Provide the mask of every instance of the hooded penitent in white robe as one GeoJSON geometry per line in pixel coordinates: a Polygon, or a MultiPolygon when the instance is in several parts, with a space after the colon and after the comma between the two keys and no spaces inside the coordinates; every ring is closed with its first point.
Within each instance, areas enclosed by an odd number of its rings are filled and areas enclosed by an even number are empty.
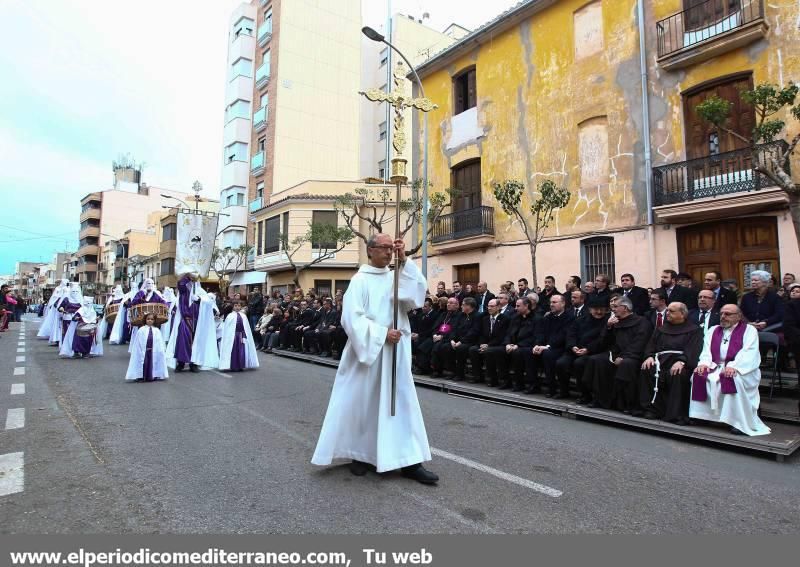
{"type": "Polygon", "coordinates": [[[75,314],[83,304],[84,300],[80,285],[73,281],[70,285],[68,293],[63,296],[56,304],[56,310],[64,308],[63,312],[59,311],[57,322],[54,326],[50,339],[50,343],[56,343],[63,344],[65,337],[64,321],[68,324],[72,321],[75,314]]]}
{"type": "Polygon", "coordinates": [[[391,417],[392,344],[386,342],[387,330],[393,326],[393,273],[389,269],[362,265],[352,280],[344,297],[341,322],[349,338],[341,359],[317,446],[311,462],[318,465],[329,465],[334,458],[354,459],[375,465],[379,473],[431,460],[431,455],[426,432],[411,372],[411,351],[410,326],[406,312],[423,306],[427,284],[416,265],[410,259],[405,262],[400,275],[398,328],[403,334],[397,346],[397,386],[396,415],[391,417]]]}
{"type": "MultiPolygon", "coordinates": [[[[199,312],[192,344],[191,363],[206,369],[217,369],[219,365],[219,353],[216,338],[216,327],[214,317],[214,312],[216,308],[216,303],[213,295],[208,293],[200,287],[199,283],[195,282],[190,293],[189,303],[199,300],[199,312]]],[[[177,324],[172,325],[170,338],[167,347],[167,361],[170,368],[176,368],[175,351],[180,326],[177,322],[182,320],[179,300],[176,300],[176,310],[173,319],[177,324]]]]}
{"type": "Polygon", "coordinates": [[[58,319],[58,313],[54,306],[61,297],[66,288],[66,286],[59,285],[59,287],[55,288],[48,302],[44,311],[44,317],[37,333],[37,338],[42,339],[49,339],[53,329],[52,329],[54,321],[58,319]]]}
{"type": "Polygon", "coordinates": [[[761,377],[759,368],[761,360],[759,348],[758,332],[752,325],[746,325],[741,348],[734,359],[726,365],[737,369],[733,379],[737,393],[722,394],[719,377],[726,366],[724,362],[730,342],[721,341],[719,354],[722,361],[712,361],[711,345],[714,331],[718,326],[711,328],[705,336],[704,347],[697,365],[705,365],[709,368],[706,386],[707,400],[703,402],[690,399],[689,415],[692,418],[725,423],[748,435],[766,435],[772,432],[760,419],[757,414],[760,402],[759,387],[761,377]]]}
{"type": "Polygon", "coordinates": [[[101,339],[105,338],[108,328],[107,316],[108,312],[108,308],[114,301],[121,302],[124,296],[124,293],[121,285],[116,285],[105,306],[103,317],[98,329],[98,333],[101,339]]]}
{"type": "Polygon", "coordinates": [[[137,291],[132,290],[123,296],[121,304],[114,322],[109,340],[110,344],[121,344],[125,335],[125,325],[128,324],[128,311],[126,304],[133,298],[137,291]]]}
{"type": "Polygon", "coordinates": [[[131,340],[132,349],[129,363],[126,375],[126,381],[136,381],[144,378],[144,369],[145,357],[147,350],[147,341],[149,334],[152,334],[152,377],[156,380],[163,380],[168,378],[168,373],[166,357],[166,346],[159,328],[145,325],[138,330],[135,339],[131,340]]]}
{"type": "Polygon", "coordinates": [[[169,338],[171,329],[173,309],[176,302],[176,297],[173,289],[169,287],[165,287],[163,293],[161,294],[163,299],[167,304],[168,308],[168,320],[159,327],[162,337],[169,338]]]}
{"type": "MultiPolygon", "coordinates": [[[[93,298],[86,297],[80,309],[75,314],[61,343],[59,352],[59,356],[70,358],[75,354],[73,350],[73,340],[76,334],[77,328],[80,323],[93,324],[97,324],[98,318],[93,306],[93,298]]],[[[93,357],[103,356],[103,347],[102,338],[96,330],[94,334],[91,338],[92,341],[89,355],[93,357]]]]}
{"type": "Polygon", "coordinates": [[[238,317],[243,323],[244,335],[244,367],[248,369],[254,369],[259,367],[259,362],[257,352],[252,334],[247,317],[244,313],[233,311],[225,319],[221,342],[219,368],[225,370],[231,369],[231,364],[232,352],[236,335],[236,321],[238,317]]]}

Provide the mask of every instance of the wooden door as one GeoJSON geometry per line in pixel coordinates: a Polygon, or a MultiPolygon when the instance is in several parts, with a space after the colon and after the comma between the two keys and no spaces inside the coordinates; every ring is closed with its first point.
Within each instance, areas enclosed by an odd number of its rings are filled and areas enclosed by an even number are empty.
{"type": "Polygon", "coordinates": [[[479,264],[470,264],[468,265],[463,265],[455,266],[456,274],[456,278],[461,284],[463,289],[468,284],[472,285],[473,290],[476,290],[477,284],[480,280],[480,269],[479,264]]]}
{"type": "Polygon", "coordinates": [[[460,165],[452,170],[452,187],[457,190],[457,194],[454,199],[453,208],[453,212],[457,212],[476,208],[481,205],[481,178],[480,161],[476,160],[468,163],[460,165]]]}
{"type": "Polygon", "coordinates": [[[755,217],[695,225],[678,229],[677,234],[680,270],[691,274],[695,281],[703,281],[705,273],[712,270],[719,271],[724,279],[735,279],[740,289],[749,289],[749,277],[751,270],[764,269],[773,274],[780,274],[777,232],[777,221],[775,217],[755,217]]]}
{"type": "Polygon", "coordinates": [[[746,143],[732,135],[721,131],[715,126],[701,119],[695,110],[696,106],[710,97],[715,95],[732,103],[731,116],[727,127],[748,139],[752,136],[755,119],[753,107],[741,101],[740,91],[753,89],[752,75],[740,76],[717,82],[707,86],[689,90],[683,94],[685,136],[687,160],[709,156],[746,147],[746,143]]]}

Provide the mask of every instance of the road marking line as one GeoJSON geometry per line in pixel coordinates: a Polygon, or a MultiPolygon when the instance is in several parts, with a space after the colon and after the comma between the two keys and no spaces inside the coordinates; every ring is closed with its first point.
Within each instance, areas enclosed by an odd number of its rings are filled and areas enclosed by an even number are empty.
{"type": "Polygon", "coordinates": [[[11,390],[10,394],[13,395],[24,395],[25,393],[25,384],[23,383],[15,383],[11,385],[11,390]]]}
{"type": "Polygon", "coordinates": [[[17,346],[20,347],[25,347],[26,345],[25,341],[19,341],[17,346]]]}
{"type": "Polygon", "coordinates": [[[24,491],[24,453],[19,452],[0,455],[0,496],[18,493],[24,491]]]}
{"type": "Polygon", "coordinates": [[[16,356],[16,362],[25,362],[26,358],[25,356],[16,356]]]}
{"type": "Polygon", "coordinates": [[[223,373],[219,371],[215,370],[212,369],[211,372],[227,378],[231,378],[234,376],[227,374],[223,373]]]}
{"type": "Polygon", "coordinates": [[[14,429],[23,428],[25,424],[25,408],[14,408],[8,410],[5,428],[7,430],[14,429]]]}
{"type": "Polygon", "coordinates": [[[25,353],[25,348],[17,348],[16,352],[19,353],[25,353]]]}
{"type": "Polygon", "coordinates": [[[563,492],[548,486],[534,482],[512,474],[510,474],[466,458],[455,455],[442,450],[431,447],[431,453],[438,456],[477,470],[487,473],[507,481],[533,490],[555,498],[562,496],[563,492]]]}
{"type": "Polygon", "coordinates": [[[14,376],[25,375],[25,367],[15,367],[14,370],[13,374],[14,376]]]}

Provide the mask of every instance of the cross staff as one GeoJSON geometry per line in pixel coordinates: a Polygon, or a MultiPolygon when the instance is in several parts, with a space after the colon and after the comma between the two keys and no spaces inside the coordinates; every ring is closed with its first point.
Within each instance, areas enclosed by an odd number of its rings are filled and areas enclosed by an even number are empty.
{"type": "MultiPolygon", "coordinates": [[[[395,111],[392,145],[397,155],[391,162],[392,167],[390,181],[396,185],[395,213],[395,240],[400,239],[401,186],[407,182],[406,168],[407,160],[402,157],[406,146],[404,111],[408,108],[415,108],[423,112],[428,112],[439,107],[427,98],[413,98],[405,93],[405,81],[406,73],[402,62],[398,62],[393,74],[394,89],[389,94],[380,89],[373,89],[358,92],[369,100],[375,102],[387,102],[395,111]]],[[[399,283],[400,267],[405,258],[400,259],[399,254],[395,262],[394,279],[393,328],[397,330],[399,314],[399,283]]],[[[397,344],[393,344],[391,392],[391,416],[395,416],[397,380],[397,344]]]]}

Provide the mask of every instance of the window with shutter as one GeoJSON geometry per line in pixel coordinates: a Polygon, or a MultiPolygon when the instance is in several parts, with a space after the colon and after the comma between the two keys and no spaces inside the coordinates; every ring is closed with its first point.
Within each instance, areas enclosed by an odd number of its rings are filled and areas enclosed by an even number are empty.
{"type": "Polygon", "coordinates": [[[453,81],[454,89],[454,116],[476,106],[477,102],[476,71],[474,67],[456,76],[453,81]]]}

